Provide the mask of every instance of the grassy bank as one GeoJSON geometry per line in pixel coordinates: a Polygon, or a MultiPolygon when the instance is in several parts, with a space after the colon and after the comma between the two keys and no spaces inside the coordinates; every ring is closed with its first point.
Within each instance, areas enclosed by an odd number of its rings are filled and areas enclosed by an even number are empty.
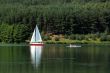
{"type": "MultiPolygon", "coordinates": [[[[64,40],[57,41],[51,40],[43,41],[45,45],[46,44],[110,44],[110,41],[100,41],[90,40],[92,41],[86,40],[72,40],[66,39],[64,40]]],[[[0,46],[25,46],[29,45],[29,41],[27,44],[27,42],[21,43],[4,43],[0,42],[0,46]]]]}
{"type": "Polygon", "coordinates": [[[108,43],[110,43],[110,35],[104,33],[102,34],[85,34],[87,35],[79,34],[65,35],[47,35],[43,36],[44,43],[49,44],[71,44],[69,43],[74,44],[93,44],[91,43],[95,44],[108,43]]]}
{"type": "Polygon", "coordinates": [[[96,43],[101,43],[103,42],[95,41],[88,41],[84,40],[80,41],[78,40],[74,40],[62,41],[57,41],[47,40],[49,41],[44,41],[44,43],[49,44],[83,44],[96,43]]]}
{"type": "Polygon", "coordinates": [[[81,40],[83,41],[76,40],[64,41],[57,41],[47,40],[49,41],[44,41],[45,44],[109,44],[110,42],[110,41],[93,41],[81,40]]]}

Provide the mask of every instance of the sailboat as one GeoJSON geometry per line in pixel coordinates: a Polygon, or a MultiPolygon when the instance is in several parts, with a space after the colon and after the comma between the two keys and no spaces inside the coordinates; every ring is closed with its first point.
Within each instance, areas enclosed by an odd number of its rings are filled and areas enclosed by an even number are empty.
{"type": "Polygon", "coordinates": [[[30,43],[31,45],[38,46],[43,46],[44,44],[42,41],[42,39],[38,28],[37,25],[36,26],[33,33],[30,43]]]}

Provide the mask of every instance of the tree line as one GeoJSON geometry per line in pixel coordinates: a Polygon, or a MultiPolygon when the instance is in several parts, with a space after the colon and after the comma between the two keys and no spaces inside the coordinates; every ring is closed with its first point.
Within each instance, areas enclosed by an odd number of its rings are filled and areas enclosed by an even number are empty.
{"type": "Polygon", "coordinates": [[[12,24],[14,25],[5,24],[1,24],[0,27],[0,42],[5,43],[14,43],[27,42],[25,41],[29,38],[30,32],[29,34],[30,30],[27,26],[26,26],[22,24],[23,25],[18,25],[12,24]]]}
{"type": "MultiPolygon", "coordinates": [[[[24,42],[24,40],[28,39],[31,35],[36,24],[37,24],[41,32],[59,34],[68,34],[66,35],[75,34],[86,34],[93,33],[91,34],[100,33],[108,33],[109,35],[110,29],[110,2],[89,2],[87,3],[73,3],[59,4],[51,5],[53,4],[43,5],[26,5],[21,3],[15,4],[8,4],[10,3],[5,4],[1,4],[0,7],[0,41],[3,42],[24,42]],[[6,40],[3,39],[7,38],[6,39],[6,40]],[[22,39],[17,39],[20,38],[22,39]]],[[[19,1],[21,0],[17,0],[19,1]]]]}
{"type": "Polygon", "coordinates": [[[0,0],[1,5],[2,4],[7,4],[5,3],[9,4],[18,3],[26,5],[42,5],[55,4],[59,4],[72,3],[78,3],[76,2],[81,3],[94,2],[109,2],[110,0],[0,0]]]}

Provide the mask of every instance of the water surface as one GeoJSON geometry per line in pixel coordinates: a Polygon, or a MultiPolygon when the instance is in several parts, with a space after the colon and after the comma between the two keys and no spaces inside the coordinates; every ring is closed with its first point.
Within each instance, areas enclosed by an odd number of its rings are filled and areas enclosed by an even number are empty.
{"type": "Polygon", "coordinates": [[[77,48],[73,48],[65,47],[68,45],[56,44],[49,44],[51,45],[46,45],[43,47],[39,47],[24,45],[0,45],[0,73],[110,73],[110,54],[110,45],[108,44],[98,45],[92,44],[86,45],[82,45],[82,47],[77,48]]]}

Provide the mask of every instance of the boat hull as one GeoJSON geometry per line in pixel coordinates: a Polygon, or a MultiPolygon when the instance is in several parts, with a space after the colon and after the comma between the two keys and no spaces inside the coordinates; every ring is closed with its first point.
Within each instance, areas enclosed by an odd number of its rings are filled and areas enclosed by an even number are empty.
{"type": "Polygon", "coordinates": [[[44,46],[44,43],[30,43],[31,46],[44,46]]]}

